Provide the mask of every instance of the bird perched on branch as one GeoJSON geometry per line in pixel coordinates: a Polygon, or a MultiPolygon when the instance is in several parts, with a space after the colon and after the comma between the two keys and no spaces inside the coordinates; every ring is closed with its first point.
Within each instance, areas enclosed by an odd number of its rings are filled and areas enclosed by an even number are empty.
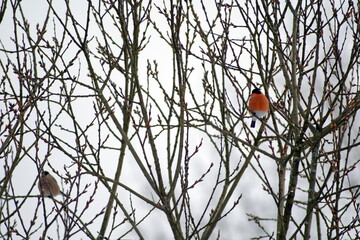
{"type": "Polygon", "coordinates": [[[252,92],[252,93],[249,100],[248,107],[251,113],[254,115],[252,119],[251,126],[249,127],[253,128],[256,126],[255,125],[257,117],[260,118],[265,117],[269,110],[269,102],[266,96],[261,92],[259,88],[255,88],[252,92]]]}
{"type": "Polygon", "coordinates": [[[41,195],[47,197],[54,197],[60,194],[61,192],[58,184],[56,180],[49,172],[45,171],[43,171],[40,177],[38,184],[38,188],[40,192],[41,195]]]}

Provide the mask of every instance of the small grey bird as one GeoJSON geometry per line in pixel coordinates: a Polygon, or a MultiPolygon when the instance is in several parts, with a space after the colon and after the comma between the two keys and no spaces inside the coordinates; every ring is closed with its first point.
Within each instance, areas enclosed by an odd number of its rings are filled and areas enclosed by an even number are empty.
{"type": "Polygon", "coordinates": [[[38,184],[38,188],[40,192],[41,195],[47,197],[54,197],[60,194],[61,193],[60,190],[59,186],[56,180],[49,172],[45,171],[43,171],[40,177],[38,184]]]}

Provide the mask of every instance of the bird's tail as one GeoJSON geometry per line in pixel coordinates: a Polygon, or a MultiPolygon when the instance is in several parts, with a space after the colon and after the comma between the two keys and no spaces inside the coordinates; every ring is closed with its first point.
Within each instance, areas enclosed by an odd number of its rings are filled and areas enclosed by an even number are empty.
{"type": "Polygon", "coordinates": [[[256,119],[257,118],[253,118],[251,123],[250,127],[253,128],[255,127],[256,119]]]}

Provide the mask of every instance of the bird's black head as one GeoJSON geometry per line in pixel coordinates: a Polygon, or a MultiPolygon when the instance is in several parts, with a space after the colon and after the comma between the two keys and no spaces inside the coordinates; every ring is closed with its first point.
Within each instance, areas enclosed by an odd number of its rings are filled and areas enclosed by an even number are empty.
{"type": "Polygon", "coordinates": [[[48,171],[44,171],[43,173],[44,175],[48,175],[50,173],[48,171]]]}
{"type": "Polygon", "coordinates": [[[261,92],[259,88],[256,88],[252,90],[252,93],[255,94],[260,94],[261,92]]]}

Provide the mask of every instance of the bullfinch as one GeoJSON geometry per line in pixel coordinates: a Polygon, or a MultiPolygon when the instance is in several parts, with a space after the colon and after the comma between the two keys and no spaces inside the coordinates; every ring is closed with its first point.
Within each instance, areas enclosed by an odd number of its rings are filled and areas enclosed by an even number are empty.
{"type": "Polygon", "coordinates": [[[45,171],[41,174],[38,184],[38,188],[40,192],[41,195],[47,197],[54,197],[60,194],[61,193],[60,190],[59,186],[56,180],[49,172],[45,171]]]}
{"type": "Polygon", "coordinates": [[[251,113],[254,115],[252,119],[251,126],[249,127],[254,128],[255,126],[256,120],[257,118],[256,117],[260,118],[265,117],[269,110],[269,102],[266,96],[261,92],[259,88],[257,88],[253,89],[253,90],[249,100],[248,107],[251,113]]]}

